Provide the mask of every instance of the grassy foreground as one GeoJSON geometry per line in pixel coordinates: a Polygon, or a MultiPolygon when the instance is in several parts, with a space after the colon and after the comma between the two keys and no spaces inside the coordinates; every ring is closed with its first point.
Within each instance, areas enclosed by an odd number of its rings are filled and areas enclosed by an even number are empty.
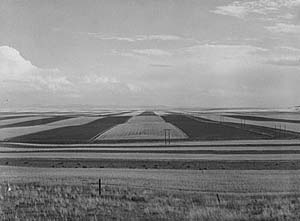
{"type": "Polygon", "coordinates": [[[26,168],[0,167],[2,174],[0,178],[0,214],[1,220],[141,220],[300,220],[300,212],[299,171],[294,171],[215,171],[203,172],[176,170],[136,170],[122,169],[118,170],[110,169],[54,169],[26,168]],[[102,193],[99,197],[98,177],[102,177],[102,193]]]}
{"type": "Polygon", "coordinates": [[[53,220],[158,220],[228,220],[288,220],[300,218],[300,195],[256,195],[212,194],[167,190],[137,188],[128,186],[111,186],[107,185],[103,187],[101,196],[98,195],[98,188],[96,183],[77,184],[69,185],[58,183],[53,184],[53,180],[50,182],[37,182],[21,183],[1,184],[0,205],[0,214],[3,220],[38,220],[42,219],[53,220]]]}

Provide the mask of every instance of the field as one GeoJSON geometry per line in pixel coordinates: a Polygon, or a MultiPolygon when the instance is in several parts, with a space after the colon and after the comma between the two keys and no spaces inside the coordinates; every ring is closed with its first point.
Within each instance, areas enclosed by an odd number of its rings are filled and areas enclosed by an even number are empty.
{"type": "Polygon", "coordinates": [[[245,129],[250,128],[257,126],[256,128],[261,128],[261,127],[265,128],[266,132],[274,138],[279,136],[289,138],[288,135],[291,135],[294,131],[294,134],[300,132],[299,113],[273,113],[275,112],[265,113],[256,112],[244,113],[201,113],[193,112],[192,115],[198,117],[218,122],[231,123],[239,125],[244,124],[245,129]]]}
{"type": "Polygon", "coordinates": [[[64,120],[61,120],[50,123],[40,125],[23,127],[8,127],[1,129],[0,138],[2,140],[6,140],[10,139],[14,137],[23,136],[28,134],[32,134],[37,132],[46,131],[53,129],[60,128],[60,127],[73,126],[85,124],[89,123],[100,118],[101,117],[87,117],[83,116],[85,117],[80,117],[68,118],[64,120]]]}
{"type": "Polygon", "coordinates": [[[22,136],[15,137],[9,140],[11,141],[16,142],[21,142],[44,143],[84,143],[88,142],[100,133],[109,129],[117,124],[125,122],[130,117],[120,117],[108,116],[110,117],[98,118],[98,119],[88,123],[76,126],[67,126],[49,130],[44,131],[22,136]]]}
{"type": "Polygon", "coordinates": [[[34,116],[30,115],[32,116],[20,116],[22,117],[15,116],[11,116],[8,118],[2,117],[5,119],[1,119],[0,122],[0,128],[3,128],[7,126],[8,125],[12,125],[28,121],[37,120],[48,118],[47,116],[34,116]]]}
{"type": "Polygon", "coordinates": [[[80,169],[36,169],[1,167],[1,173],[5,175],[1,176],[0,211],[2,218],[20,220],[25,216],[29,219],[59,219],[120,220],[155,220],[159,219],[180,220],[258,220],[267,219],[284,220],[299,219],[300,198],[299,193],[299,172],[271,171],[208,171],[204,173],[196,171],[189,172],[177,170],[146,170],[80,169]],[[99,197],[98,179],[102,178],[101,195],[99,197]]]}
{"type": "Polygon", "coordinates": [[[181,115],[172,114],[168,115],[162,117],[167,121],[175,125],[184,131],[191,139],[208,140],[220,140],[220,139],[224,140],[229,139],[227,140],[242,139],[264,139],[269,138],[263,134],[248,131],[243,129],[221,124],[214,122],[204,120],[200,118],[192,118],[187,116],[181,115]]]}
{"type": "Polygon", "coordinates": [[[229,110],[224,111],[170,110],[106,110],[87,112],[46,112],[6,113],[0,116],[0,217],[5,220],[22,220],[25,216],[29,220],[49,219],[70,220],[296,220],[300,219],[300,151],[299,114],[290,112],[262,111],[264,112],[229,110]],[[165,142],[166,129],[170,130],[170,140],[165,142]],[[101,195],[99,195],[98,181],[101,177],[102,182],[101,195]]]}
{"type": "Polygon", "coordinates": [[[162,140],[166,138],[167,134],[164,133],[166,129],[170,131],[168,135],[172,140],[177,139],[183,139],[188,138],[182,131],[171,124],[165,122],[161,117],[156,115],[153,113],[146,112],[141,114],[142,115],[134,116],[125,123],[117,126],[100,135],[96,140],[138,140],[162,140]]]}
{"type": "MultiPolygon", "coordinates": [[[[4,114],[0,123],[0,140],[15,142],[38,143],[82,143],[93,142],[97,143],[120,142],[135,142],[139,141],[150,142],[156,142],[164,140],[166,138],[171,141],[178,142],[186,140],[192,141],[240,140],[275,139],[298,139],[300,135],[298,132],[299,124],[296,119],[298,116],[296,113],[277,113],[277,117],[282,114],[282,118],[274,118],[268,117],[266,112],[263,113],[264,117],[255,115],[262,113],[251,112],[246,114],[233,112],[201,113],[195,111],[191,112],[184,111],[173,113],[166,111],[144,111],[140,110],[128,111],[124,110],[122,111],[86,112],[78,113],[72,113],[68,112],[56,113],[55,112],[18,114],[4,114]],[[284,119],[284,116],[288,116],[288,119],[284,119]],[[295,120],[291,119],[295,115],[295,120]]],[[[275,116],[274,112],[270,112],[270,116],[275,116]]]]}

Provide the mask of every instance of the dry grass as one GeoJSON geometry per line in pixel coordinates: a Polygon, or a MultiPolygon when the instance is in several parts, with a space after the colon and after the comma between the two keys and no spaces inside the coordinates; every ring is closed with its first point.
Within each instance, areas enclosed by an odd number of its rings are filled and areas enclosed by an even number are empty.
{"type": "Polygon", "coordinates": [[[241,195],[219,194],[219,201],[216,194],[203,193],[169,190],[161,190],[158,188],[138,188],[127,185],[104,185],[102,192],[102,196],[98,196],[98,187],[95,179],[78,177],[66,180],[62,179],[43,179],[33,182],[26,182],[26,180],[10,183],[2,183],[0,195],[0,213],[2,220],[37,220],[41,219],[54,220],[160,220],[289,220],[293,219],[296,220],[300,218],[300,196],[295,194],[291,195],[241,195]]]}

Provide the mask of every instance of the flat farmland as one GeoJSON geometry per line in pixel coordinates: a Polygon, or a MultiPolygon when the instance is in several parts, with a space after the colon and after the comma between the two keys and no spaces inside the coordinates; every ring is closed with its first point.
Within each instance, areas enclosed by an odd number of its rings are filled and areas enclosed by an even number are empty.
{"type": "Polygon", "coordinates": [[[33,115],[3,115],[0,117],[0,121],[5,120],[14,119],[28,117],[35,116],[33,115]]]}
{"type": "Polygon", "coordinates": [[[41,143],[85,143],[90,142],[90,140],[98,134],[109,129],[118,124],[123,123],[128,120],[129,117],[125,116],[121,117],[113,116],[101,118],[99,118],[91,122],[85,124],[73,126],[69,126],[61,127],[49,130],[37,132],[22,136],[13,137],[8,141],[17,142],[41,143]]]}
{"type": "Polygon", "coordinates": [[[248,114],[244,116],[242,113],[238,114],[234,114],[212,113],[192,113],[192,116],[217,123],[221,123],[228,126],[232,126],[241,128],[243,130],[255,132],[266,136],[273,139],[283,139],[281,138],[290,139],[296,139],[300,137],[299,135],[300,130],[299,123],[294,123],[296,122],[297,121],[291,119],[287,120],[275,118],[263,117],[254,116],[254,112],[252,115],[248,114]]]}
{"type": "Polygon", "coordinates": [[[186,139],[187,137],[182,131],[173,125],[164,121],[161,117],[156,115],[153,113],[148,113],[131,117],[126,123],[124,123],[116,126],[97,137],[95,141],[108,140],[161,140],[165,139],[165,131],[166,129],[170,131],[170,137],[172,140],[177,139],[186,139]]]}
{"type": "MultiPolygon", "coordinates": [[[[278,131],[270,127],[251,125],[241,126],[239,118],[225,116],[221,119],[234,119],[227,122],[218,122],[219,113],[212,114],[212,119],[195,113],[191,116],[183,111],[178,114],[166,111],[144,111],[137,110],[116,112],[56,113],[35,115],[44,119],[61,119],[40,124],[32,117],[3,119],[3,121],[17,121],[21,123],[16,127],[0,128],[0,134],[6,141],[0,143],[0,215],[2,219],[11,220],[26,217],[31,220],[54,219],[58,217],[64,220],[179,220],[298,220],[300,216],[300,140],[287,138],[278,140],[273,139],[278,131]],[[171,144],[164,144],[165,129],[170,129],[171,144]],[[99,197],[98,181],[101,177],[102,182],[101,195],[99,197]]],[[[282,123],[298,124],[286,118],[280,118],[282,123]]],[[[266,116],[259,119],[260,123],[271,122],[266,116]]],[[[221,115],[235,115],[236,113],[221,113],[221,115]]],[[[248,118],[246,123],[258,119],[248,118]]]]}
{"type": "Polygon", "coordinates": [[[8,118],[9,119],[4,119],[0,120],[0,128],[3,128],[8,126],[9,125],[13,125],[21,123],[28,121],[31,121],[45,119],[49,118],[49,116],[40,116],[42,115],[34,116],[31,115],[27,116],[23,116],[19,118],[17,116],[16,118],[12,117],[8,118]]]}
{"type": "Polygon", "coordinates": [[[72,118],[68,118],[64,120],[56,121],[51,123],[40,125],[31,126],[17,127],[11,127],[1,128],[0,131],[0,140],[9,140],[15,137],[22,136],[48,130],[55,129],[62,127],[79,125],[84,124],[86,124],[92,121],[99,119],[99,117],[76,117],[72,118]]]}
{"type": "Polygon", "coordinates": [[[51,116],[53,117],[48,117],[44,118],[34,119],[28,120],[28,119],[24,121],[16,123],[12,123],[5,125],[1,126],[0,129],[2,128],[15,127],[20,127],[33,126],[47,124],[54,122],[71,118],[75,117],[73,116],[51,116]]]}
{"type": "Polygon", "coordinates": [[[283,131],[284,130],[292,131],[296,132],[300,132],[300,121],[299,116],[295,114],[295,116],[289,115],[289,117],[286,117],[285,114],[277,114],[276,117],[271,117],[274,115],[272,114],[268,115],[267,113],[262,114],[264,115],[258,114],[259,115],[254,114],[250,115],[244,115],[240,114],[232,115],[225,115],[225,120],[228,121],[226,120],[234,121],[233,118],[237,121],[244,120],[249,124],[279,129],[283,131]],[[230,118],[232,119],[227,119],[230,118]]]}
{"type": "Polygon", "coordinates": [[[180,114],[170,114],[161,117],[166,121],[176,126],[186,133],[190,139],[199,140],[228,140],[259,139],[265,139],[270,138],[263,134],[252,132],[241,128],[233,127],[223,124],[219,124],[215,122],[211,122],[204,119],[196,118],[192,118],[186,115],[180,114]]]}
{"type": "Polygon", "coordinates": [[[0,158],[40,158],[45,159],[49,158],[58,159],[114,159],[138,160],[141,159],[145,160],[147,159],[155,161],[156,160],[195,160],[202,161],[200,160],[219,161],[237,161],[241,160],[250,161],[269,161],[292,160],[300,160],[300,154],[291,153],[293,154],[286,153],[288,154],[280,153],[282,154],[272,153],[257,154],[249,153],[233,153],[217,154],[213,153],[209,154],[189,153],[157,153],[149,152],[151,153],[143,152],[128,152],[124,153],[116,152],[94,152],[90,151],[66,152],[52,151],[50,152],[24,152],[2,153],[1,154],[0,158]]]}
{"type": "Polygon", "coordinates": [[[291,119],[294,115],[291,113],[285,113],[288,119],[267,117],[267,113],[263,113],[265,116],[257,116],[255,112],[248,112],[246,116],[236,112],[202,113],[192,112],[188,113],[183,111],[178,114],[172,113],[168,111],[144,111],[140,110],[128,111],[121,111],[83,112],[57,112],[33,113],[9,115],[9,117],[23,116],[19,118],[4,118],[8,115],[3,115],[4,119],[0,121],[0,139],[15,142],[50,143],[80,143],[93,142],[97,143],[130,142],[136,142],[140,141],[149,142],[153,141],[158,142],[165,139],[165,130],[170,130],[170,139],[177,142],[187,140],[193,141],[236,140],[245,140],[278,139],[282,138],[289,139],[295,139],[300,137],[297,132],[300,124],[295,122],[298,116],[295,112],[295,120],[291,119]],[[92,119],[97,120],[96,117],[103,118],[110,117],[110,120],[99,121],[95,127],[91,126],[92,119]],[[241,118],[246,118],[247,124],[241,127],[241,118]],[[279,128],[278,123],[281,123],[282,128],[286,128],[287,132],[283,133],[279,128]],[[114,117],[122,119],[118,123],[114,123],[114,117]],[[83,135],[78,134],[94,134],[90,138],[89,135],[82,139],[83,135]],[[102,124],[104,129],[96,130],[102,124]],[[277,124],[277,129],[274,128],[274,124],[277,124]],[[71,137],[78,136],[78,139],[71,137]]]}

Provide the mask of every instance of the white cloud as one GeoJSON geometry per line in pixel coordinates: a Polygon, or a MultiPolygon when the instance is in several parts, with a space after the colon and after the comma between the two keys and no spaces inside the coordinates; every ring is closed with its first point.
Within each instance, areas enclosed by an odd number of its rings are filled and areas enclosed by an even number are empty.
{"type": "Polygon", "coordinates": [[[293,15],[289,13],[281,15],[280,10],[284,8],[286,9],[290,9],[292,8],[300,5],[300,0],[256,0],[254,1],[235,1],[227,5],[223,6],[218,6],[215,10],[211,11],[217,14],[218,14],[231,16],[240,18],[244,18],[250,14],[263,15],[266,17],[265,15],[270,14],[278,14],[278,17],[281,18],[289,19],[293,18],[293,15]]]}
{"type": "Polygon", "coordinates": [[[102,40],[109,40],[120,41],[135,42],[136,40],[136,39],[128,37],[124,37],[112,36],[104,36],[99,33],[85,33],[88,35],[96,38],[102,40]]]}
{"type": "Polygon", "coordinates": [[[278,23],[272,26],[267,26],[266,29],[274,33],[283,33],[296,34],[300,34],[300,25],[289,24],[283,23],[278,23]]]}
{"type": "Polygon", "coordinates": [[[279,47],[278,48],[278,49],[286,51],[293,52],[295,53],[300,52],[300,49],[295,47],[283,46],[279,47]]]}
{"type": "Polygon", "coordinates": [[[72,83],[64,76],[61,73],[58,69],[45,69],[39,68],[35,66],[29,61],[23,58],[19,52],[15,49],[11,47],[7,46],[0,46],[0,78],[1,82],[12,89],[15,87],[21,87],[34,89],[39,90],[48,90],[53,91],[69,89],[72,87],[72,83]]]}
{"type": "Polygon", "coordinates": [[[102,76],[104,75],[99,76],[94,74],[92,75],[87,75],[84,77],[84,81],[82,82],[89,84],[96,84],[100,83],[107,84],[116,84],[121,82],[114,77],[102,76]]]}
{"type": "Polygon", "coordinates": [[[136,38],[136,40],[141,41],[150,40],[154,40],[169,41],[184,40],[182,37],[174,35],[137,35],[136,38]]]}
{"type": "Polygon", "coordinates": [[[20,75],[25,74],[32,71],[36,71],[38,68],[31,64],[31,62],[24,59],[16,49],[6,46],[1,46],[0,49],[0,78],[15,78],[19,76],[20,75]]]}
{"type": "Polygon", "coordinates": [[[269,50],[263,48],[250,45],[237,45],[215,44],[204,44],[185,48],[178,52],[178,60],[184,60],[185,63],[190,66],[194,66],[196,65],[200,66],[203,71],[210,72],[214,73],[218,75],[231,75],[241,71],[242,70],[262,62],[260,53],[265,53],[269,50]]]}
{"type": "Polygon", "coordinates": [[[191,55],[196,58],[198,57],[207,61],[208,60],[213,62],[214,61],[222,60],[239,59],[253,57],[259,52],[264,52],[268,51],[267,49],[259,47],[248,45],[236,45],[214,44],[204,44],[202,45],[197,45],[183,49],[182,52],[188,55],[191,55]]]}
{"type": "Polygon", "coordinates": [[[128,42],[147,41],[196,41],[196,40],[191,38],[183,37],[176,35],[167,35],[163,34],[159,35],[145,35],[125,36],[113,36],[103,35],[102,33],[92,32],[79,32],[80,35],[87,35],[91,37],[96,38],[100,40],[122,41],[128,42]]]}
{"type": "Polygon", "coordinates": [[[226,15],[240,18],[244,18],[248,13],[247,9],[245,7],[236,5],[230,5],[226,6],[221,6],[217,7],[217,9],[213,11],[214,13],[222,15],[226,15]]]}
{"type": "Polygon", "coordinates": [[[300,67],[300,56],[298,57],[286,57],[271,59],[267,61],[267,63],[275,65],[284,66],[290,66],[294,67],[295,66],[300,67]]]}
{"type": "Polygon", "coordinates": [[[169,56],[173,55],[169,52],[164,50],[158,49],[136,49],[132,50],[134,53],[139,54],[150,56],[169,56]]]}

